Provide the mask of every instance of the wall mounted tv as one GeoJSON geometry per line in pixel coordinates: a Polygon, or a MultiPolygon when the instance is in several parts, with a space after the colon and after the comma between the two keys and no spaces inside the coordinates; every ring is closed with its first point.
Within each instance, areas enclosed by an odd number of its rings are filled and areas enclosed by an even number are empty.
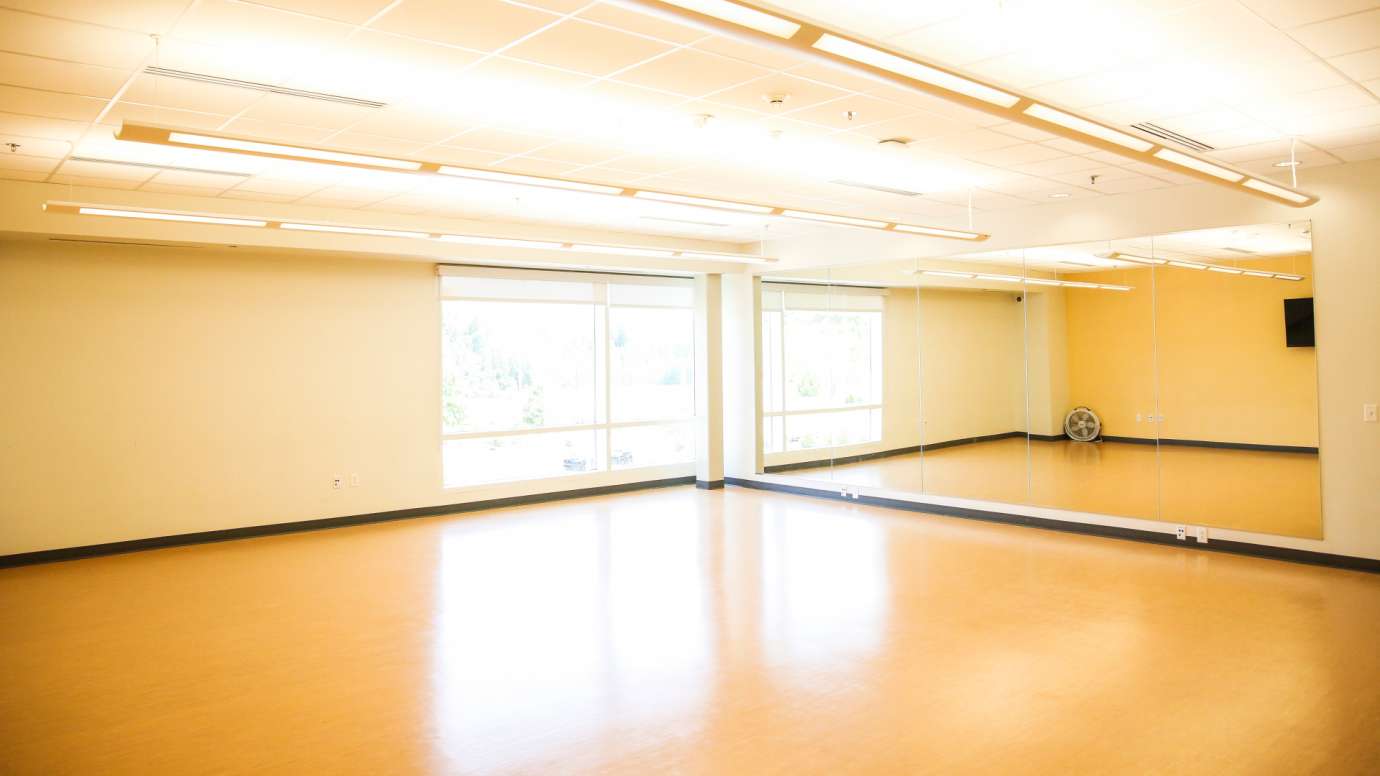
{"type": "Polygon", "coordinates": [[[1303,298],[1283,299],[1284,305],[1286,336],[1286,343],[1288,347],[1311,347],[1315,346],[1313,302],[1313,298],[1303,298]]]}

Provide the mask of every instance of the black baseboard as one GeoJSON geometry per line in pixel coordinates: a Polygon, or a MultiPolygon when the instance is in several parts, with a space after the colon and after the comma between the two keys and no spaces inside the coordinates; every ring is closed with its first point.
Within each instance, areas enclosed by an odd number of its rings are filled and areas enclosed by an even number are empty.
{"type": "Polygon", "coordinates": [[[708,481],[702,480],[695,480],[695,485],[698,489],[711,490],[724,488],[726,480],[722,479],[708,481]]]}
{"type": "Polygon", "coordinates": [[[1145,438],[1105,435],[1099,438],[1103,441],[1135,444],[1196,447],[1239,450],[1312,454],[1316,455],[1319,451],[1319,447],[1227,442],[1204,440],[1159,438],[1145,438]]]}
{"type": "Polygon", "coordinates": [[[147,550],[318,530],[414,518],[523,505],[695,483],[695,476],[678,477],[467,502],[455,504],[413,508],[383,512],[216,530],[14,554],[0,556],[0,568],[79,559],[147,550]]]}
{"type": "Polygon", "coordinates": [[[1171,533],[1067,521],[970,508],[861,495],[857,499],[841,496],[838,491],[730,477],[725,479],[729,485],[910,511],[1032,527],[1087,535],[1130,540],[1175,547],[1272,559],[1380,574],[1380,560],[1225,540],[1212,540],[1206,543],[1179,540],[1171,533]]]}

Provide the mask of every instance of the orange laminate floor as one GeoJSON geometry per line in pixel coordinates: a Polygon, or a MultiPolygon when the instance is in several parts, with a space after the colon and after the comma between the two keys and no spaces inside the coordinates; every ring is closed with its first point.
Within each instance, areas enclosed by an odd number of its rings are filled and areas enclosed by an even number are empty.
{"type": "Polygon", "coordinates": [[[679,488],[0,570],[0,774],[159,774],[1380,774],[1380,575],[880,509],[775,493],[679,488]]]}

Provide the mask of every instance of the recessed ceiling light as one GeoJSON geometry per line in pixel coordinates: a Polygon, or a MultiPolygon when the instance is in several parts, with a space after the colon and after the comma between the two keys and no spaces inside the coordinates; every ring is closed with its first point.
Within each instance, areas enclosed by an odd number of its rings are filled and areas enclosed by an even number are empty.
{"type": "Polygon", "coordinates": [[[1060,192],[1056,193],[1053,193],[1049,195],[1050,198],[1059,199],[1068,198],[1071,196],[1069,193],[1060,192]]]}
{"type": "Polygon", "coordinates": [[[1278,168],[1287,168],[1300,166],[1301,162],[1294,160],[1287,160],[1283,161],[1277,162],[1271,166],[1278,168]]]}

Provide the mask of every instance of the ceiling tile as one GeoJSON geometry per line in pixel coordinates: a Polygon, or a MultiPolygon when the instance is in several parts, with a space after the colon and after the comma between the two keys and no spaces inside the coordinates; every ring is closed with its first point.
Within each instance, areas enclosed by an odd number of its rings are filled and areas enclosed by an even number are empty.
{"type": "MultiPolygon", "coordinates": [[[[860,127],[853,132],[874,140],[880,140],[890,138],[908,138],[913,141],[926,141],[931,139],[956,136],[965,131],[963,125],[945,118],[922,112],[913,112],[906,116],[860,127]]],[[[1002,145],[1016,145],[1022,141],[1007,136],[991,137],[990,132],[971,139],[964,147],[969,147],[973,144],[982,145],[982,138],[988,138],[994,147],[1002,145]]],[[[980,129],[974,132],[985,132],[980,129]]]]}
{"type": "Polygon", "coordinates": [[[54,140],[76,141],[83,135],[89,124],[59,119],[37,117],[6,113],[0,113],[0,136],[9,135],[16,135],[54,140]]]}
{"type": "Polygon", "coordinates": [[[138,188],[141,191],[189,196],[198,196],[211,197],[218,196],[224,188],[214,187],[182,186],[173,184],[161,183],[155,180],[144,183],[138,188]]]}
{"type": "Polygon", "coordinates": [[[168,125],[189,129],[218,130],[231,116],[140,104],[120,100],[107,114],[101,123],[111,126],[118,126],[124,122],[168,125]]]}
{"type": "Polygon", "coordinates": [[[1093,153],[1099,150],[1098,148],[1079,142],[1065,138],[1059,137],[1050,140],[1042,141],[1042,145],[1046,146],[1065,153],[1077,155],[1084,155],[1093,153]]]}
{"type": "Polygon", "coordinates": [[[233,2],[229,0],[200,0],[178,22],[172,35],[181,40],[201,42],[232,49],[244,56],[270,60],[273,69],[283,75],[314,64],[318,51],[324,47],[336,44],[347,36],[352,28],[347,24],[290,13],[256,4],[233,2]]]}
{"type": "Polygon", "coordinates": [[[1380,9],[1369,11],[1311,24],[1297,28],[1291,32],[1294,37],[1320,56],[1333,57],[1374,48],[1380,37],[1380,9]]]}
{"type": "Polygon", "coordinates": [[[1242,0],[1243,4],[1260,14],[1272,23],[1286,29],[1363,11],[1377,6],[1376,0],[1242,0]]]}
{"type": "Polygon", "coordinates": [[[165,170],[160,172],[152,179],[152,183],[163,185],[197,188],[221,191],[241,183],[244,179],[239,176],[232,176],[175,170],[165,170]]]}
{"type": "Polygon", "coordinates": [[[104,107],[107,101],[99,98],[85,97],[62,93],[8,86],[0,86],[0,103],[6,111],[19,114],[56,118],[84,122],[93,121],[104,107]]]}
{"type": "Polygon", "coordinates": [[[104,2],[100,0],[4,0],[5,7],[39,13],[49,16],[79,21],[143,33],[165,33],[186,7],[188,0],[142,0],[138,2],[104,2]]]}
{"type": "Polygon", "coordinates": [[[570,19],[543,31],[506,50],[504,55],[596,76],[603,76],[646,60],[671,48],[670,44],[622,32],[606,27],[570,19]]]}
{"type": "Polygon", "coordinates": [[[257,119],[240,117],[233,120],[224,128],[226,133],[267,139],[279,142],[301,145],[316,145],[324,142],[331,133],[330,129],[319,127],[306,126],[274,121],[265,121],[257,119]]]}
{"type": "Polygon", "coordinates": [[[507,171],[537,175],[559,176],[570,171],[579,165],[567,162],[525,157],[517,157],[505,161],[495,168],[507,171]]]}
{"type": "Polygon", "coordinates": [[[559,19],[556,14],[493,0],[466,0],[462,4],[447,0],[406,0],[372,24],[373,28],[483,51],[495,51],[559,19]]]}
{"type": "MultiPolygon", "coordinates": [[[[149,168],[113,163],[74,161],[69,159],[63,162],[59,170],[61,174],[92,178],[98,178],[115,180],[130,181],[141,183],[152,178],[159,171],[149,168]]],[[[239,178],[227,179],[227,185],[239,181],[239,178]]]]}
{"type": "Polygon", "coordinates": [[[289,195],[271,194],[267,193],[236,189],[229,189],[217,195],[221,197],[270,203],[282,203],[291,202],[299,198],[297,196],[289,195]]]}
{"type": "Polygon", "coordinates": [[[1063,152],[1038,144],[1028,143],[1019,145],[967,154],[967,157],[985,164],[1004,167],[1050,160],[1067,156],[1063,152]]]}
{"type": "Polygon", "coordinates": [[[0,170],[15,171],[24,171],[38,173],[49,173],[59,165],[59,159],[23,155],[7,151],[0,154],[0,170]]]}
{"type": "Polygon", "coordinates": [[[698,96],[722,90],[769,74],[767,69],[690,49],[681,49],[617,75],[615,80],[688,96],[698,96]]]}
{"type": "Polygon", "coordinates": [[[85,65],[4,52],[0,52],[0,80],[9,85],[43,89],[87,96],[111,98],[129,77],[125,70],[91,65],[85,65]]]}
{"type": "Polygon", "coordinates": [[[72,62],[99,65],[125,69],[134,67],[153,51],[153,43],[146,34],[131,31],[117,30],[0,8],[0,50],[16,53],[35,55],[72,62]]]}
{"type": "MultiPolygon", "coordinates": [[[[1102,166],[1099,162],[1079,156],[1065,156],[1060,158],[1056,158],[1032,163],[1015,165],[1012,169],[1028,174],[1040,176],[1046,176],[1061,173],[1069,173],[1096,169],[1102,166]]],[[[1002,153],[999,151],[991,153],[1002,153]]]]}
{"type": "Polygon", "coordinates": [[[449,140],[445,145],[509,155],[526,153],[553,142],[551,138],[537,135],[506,131],[488,127],[482,127],[467,131],[449,140]]]}
{"type": "Polygon", "coordinates": [[[422,142],[372,134],[351,130],[330,137],[328,141],[329,147],[348,151],[403,158],[412,157],[423,149],[427,144],[422,142]]]}
{"type": "Polygon", "coordinates": [[[12,169],[0,166],[0,179],[7,180],[15,180],[39,182],[47,180],[49,173],[45,172],[28,170],[12,169]]]}
{"type": "Polygon", "coordinates": [[[371,116],[380,110],[361,106],[315,100],[288,95],[266,94],[243,111],[243,117],[260,121],[332,129],[338,129],[350,126],[371,116]]]}
{"type": "Polygon", "coordinates": [[[152,106],[162,106],[205,113],[232,115],[238,113],[266,95],[261,91],[145,74],[139,74],[121,98],[128,101],[152,106]]]}
{"type": "Polygon", "coordinates": [[[1335,149],[1333,153],[1346,161],[1351,162],[1365,161],[1371,159],[1380,158],[1380,142],[1372,143],[1335,149]]]}
{"type": "Polygon", "coordinates": [[[576,18],[588,20],[606,25],[628,32],[650,37],[677,44],[688,44],[708,37],[708,33],[690,26],[676,23],[656,16],[640,13],[634,8],[627,8],[606,3],[600,3],[580,12],[576,18]]]}
{"type": "Polygon", "coordinates": [[[438,94],[448,94],[460,72],[482,58],[479,53],[367,29],[318,53],[319,66],[301,69],[287,82],[294,87],[392,103],[434,101],[438,94]]]}
{"type": "Polygon", "coordinates": [[[782,74],[776,74],[740,85],[714,94],[706,98],[713,102],[765,113],[790,116],[803,108],[845,96],[846,92],[820,83],[782,74]],[[769,103],[768,96],[784,96],[784,104],[777,106],[769,103]]]}
{"type": "Polygon", "coordinates": [[[423,111],[389,106],[382,109],[371,110],[358,122],[349,127],[349,134],[361,133],[429,144],[442,142],[468,128],[454,118],[423,111]]]}
{"type": "Polygon", "coordinates": [[[697,42],[693,47],[697,50],[722,56],[740,62],[751,64],[771,71],[784,70],[792,68],[805,62],[806,58],[796,53],[780,49],[755,45],[737,39],[715,35],[697,42]]]}
{"type": "Polygon", "coordinates": [[[1360,81],[1364,81],[1380,77],[1380,48],[1374,48],[1330,59],[1329,63],[1337,68],[1353,79],[1360,81]]]}
{"type": "Polygon", "coordinates": [[[589,165],[601,163],[619,156],[623,155],[623,151],[616,147],[606,146],[572,141],[556,143],[542,147],[533,152],[533,156],[546,160],[581,165],[589,165]]]}
{"type": "Polygon", "coordinates": [[[59,140],[34,137],[0,131],[0,144],[15,143],[18,147],[14,150],[5,147],[0,155],[8,157],[38,157],[50,159],[61,159],[67,156],[72,147],[70,143],[59,140]]]}
{"type": "Polygon", "coordinates": [[[295,199],[319,190],[323,188],[322,183],[314,182],[292,181],[268,179],[261,177],[254,177],[235,186],[236,190],[247,192],[281,196],[295,199]]]}
{"type": "Polygon", "coordinates": [[[52,183],[66,185],[127,190],[134,190],[143,184],[138,181],[125,180],[114,178],[104,178],[77,176],[58,173],[52,175],[48,180],[52,183]]]}
{"type": "Polygon", "coordinates": [[[495,152],[461,148],[450,146],[442,145],[429,147],[424,152],[428,161],[451,165],[473,167],[483,167],[492,165],[508,155],[495,152]]]}
{"type": "Polygon", "coordinates": [[[1380,141],[1380,125],[1369,125],[1331,132],[1308,135],[1308,142],[1304,147],[1312,146],[1327,149],[1368,143],[1380,141]]]}
{"type": "Polygon", "coordinates": [[[926,148],[941,153],[946,153],[966,156],[979,152],[1025,145],[1021,140],[1011,136],[984,129],[970,129],[956,132],[925,140],[920,144],[926,148]]]}
{"type": "Polygon", "coordinates": [[[791,112],[787,114],[790,118],[841,130],[857,129],[862,130],[881,125],[888,125],[892,121],[918,112],[913,108],[867,96],[854,94],[791,112]]]}
{"type": "Polygon", "coordinates": [[[259,4],[353,24],[362,24],[391,4],[391,0],[255,0],[259,4]]]}

